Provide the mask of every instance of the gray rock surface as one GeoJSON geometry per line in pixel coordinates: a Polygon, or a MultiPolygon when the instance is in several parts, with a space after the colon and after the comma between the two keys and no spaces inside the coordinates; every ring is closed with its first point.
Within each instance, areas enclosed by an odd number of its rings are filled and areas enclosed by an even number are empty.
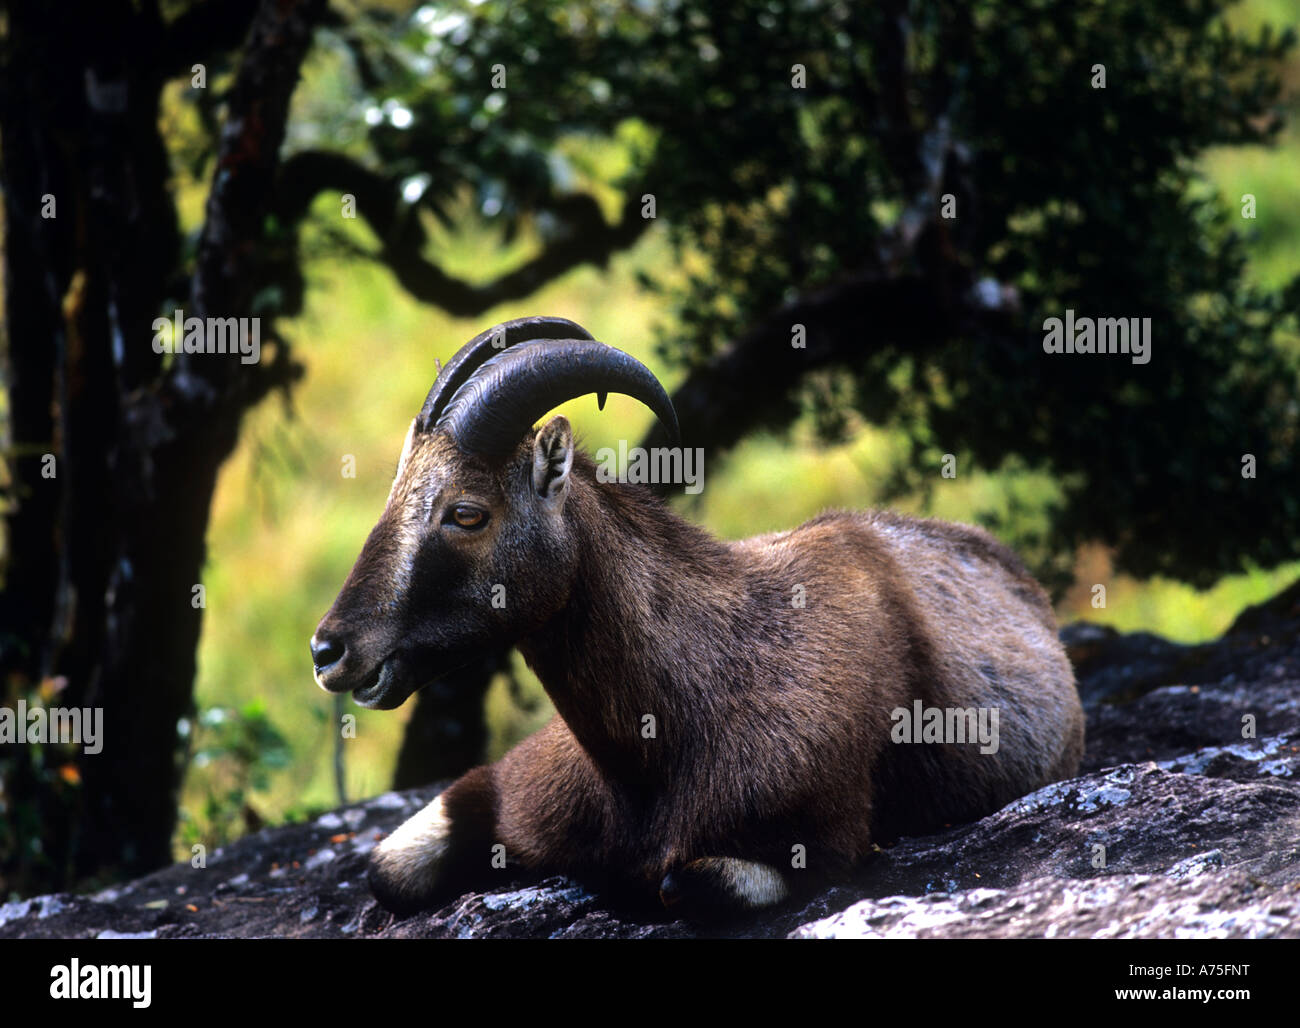
{"type": "Polygon", "coordinates": [[[1180,646],[1147,634],[1124,635],[1088,624],[1069,626],[1061,633],[1077,667],[1088,720],[1088,747],[1081,776],[1039,790],[978,821],[923,838],[905,839],[876,855],[853,881],[826,889],[807,901],[720,924],[693,924],[656,911],[620,908],[563,877],[540,880],[502,871],[501,885],[408,919],[396,919],[374,904],[364,882],[365,857],[374,843],[437,793],[437,788],[387,794],[301,824],[263,830],[210,854],[204,869],[180,864],[91,896],[51,895],[0,905],[0,937],[435,937],[672,938],[705,936],[825,938],[948,937],[1300,937],[1300,586],[1299,582],[1274,600],[1244,613],[1221,640],[1200,647],[1180,646]]]}

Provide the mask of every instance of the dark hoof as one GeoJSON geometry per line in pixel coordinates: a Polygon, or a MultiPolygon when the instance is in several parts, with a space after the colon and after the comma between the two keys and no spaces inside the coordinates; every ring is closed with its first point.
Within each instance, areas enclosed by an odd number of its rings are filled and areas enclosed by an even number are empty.
{"type": "Polygon", "coordinates": [[[659,888],[659,897],[663,905],[667,908],[671,908],[679,903],[683,897],[683,892],[677,876],[675,872],[671,871],[664,876],[659,888]]]}

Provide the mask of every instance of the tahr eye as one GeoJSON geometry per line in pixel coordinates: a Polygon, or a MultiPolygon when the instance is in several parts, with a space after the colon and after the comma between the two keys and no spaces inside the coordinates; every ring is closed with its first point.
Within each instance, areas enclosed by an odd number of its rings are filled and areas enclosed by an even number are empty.
{"type": "Polygon", "coordinates": [[[463,528],[481,528],[486,524],[487,516],[485,512],[478,508],[461,504],[450,507],[448,519],[463,528]]]}

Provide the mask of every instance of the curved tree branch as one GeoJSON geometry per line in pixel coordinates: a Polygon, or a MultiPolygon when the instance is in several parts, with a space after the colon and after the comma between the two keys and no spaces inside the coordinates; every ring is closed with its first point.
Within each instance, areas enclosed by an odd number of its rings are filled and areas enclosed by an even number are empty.
{"type": "MultiPolygon", "coordinates": [[[[950,135],[948,117],[941,115],[930,130],[911,137],[915,169],[913,199],[878,245],[870,266],[772,311],[691,373],[672,395],[685,445],[704,448],[709,465],[754,429],[787,424],[799,415],[793,398],[806,375],[822,368],[860,366],[873,354],[888,347],[905,346],[913,353],[932,349],[957,333],[989,331],[1005,335],[1010,331],[1006,315],[1016,302],[1011,290],[973,286],[971,271],[959,261],[947,221],[939,216],[940,199],[949,179],[960,176],[964,163],[950,135]],[[793,326],[804,326],[804,346],[792,347],[793,326]]],[[[656,422],[641,444],[646,448],[668,446],[666,431],[656,422]]],[[[655,487],[663,494],[672,487],[661,484],[655,487]]]]}
{"type": "Polygon", "coordinates": [[[637,190],[631,192],[616,223],[608,224],[595,200],[586,194],[561,195],[545,206],[544,211],[557,218],[562,227],[559,237],[546,244],[538,255],[488,283],[474,284],[450,275],[422,254],[427,238],[416,214],[417,208],[402,200],[400,180],[374,171],[341,154],[317,150],[299,152],[285,161],[280,177],[276,213],[285,225],[296,227],[319,192],[334,191],[355,196],[357,208],[381,241],[380,249],[369,256],[389,267],[409,294],[461,318],[476,315],[503,302],[528,296],[547,282],[584,263],[602,266],[614,253],[633,245],[650,223],[641,217],[637,190]]]}

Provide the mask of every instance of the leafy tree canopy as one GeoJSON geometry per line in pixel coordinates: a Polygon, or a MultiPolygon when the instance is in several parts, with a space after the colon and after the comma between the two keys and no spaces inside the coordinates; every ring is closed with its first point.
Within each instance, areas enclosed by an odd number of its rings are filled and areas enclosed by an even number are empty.
{"type": "Polygon", "coordinates": [[[868,4],[751,0],[732,4],[620,3],[429,5],[404,18],[368,9],[337,30],[372,107],[366,145],[350,157],[310,150],[288,161],[311,187],[353,188],[383,243],[378,253],[411,292],[458,312],[521,293],[544,272],[577,259],[602,259],[644,231],[644,198],[651,195],[683,260],[646,282],[670,300],[661,346],[692,373],[676,398],[691,440],[719,452],[756,428],[783,428],[808,407],[827,438],[844,433],[850,413],[904,431],[911,451],[896,466],[889,494],[928,488],[946,451],[966,467],[1046,469],[1062,486],[1041,554],[1059,572],[1076,545],[1097,538],[1113,545],[1121,569],[1206,584],[1250,561],[1267,568],[1300,554],[1295,337],[1300,282],[1274,293],[1247,284],[1240,212],[1223,208],[1199,179],[1193,161],[1210,145],[1268,142],[1281,126],[1277,64],[1293,47],[1292,32],[1244,38],[1224,27],[1218,2],[868,4]],[[537,256],[494,284],[458,282],[428,258],[421,211],[452,225],[455,201],[468,195],[509,240],[525,224],[541,240],[537,256]],[[1140,365],[1121,355],[1044,354],[1043,322],[1070,309],[1079,317],[1151,318],[1151,361],[1140,365]],[[624,155],[615,174],[589,156],[611,139],[624,155]],[[1256,457],[1259,480],[1242,479],[1243,454],[1256,457]],[[808,332],[804,349],[789,345],[796,322],[808,332]]]}

